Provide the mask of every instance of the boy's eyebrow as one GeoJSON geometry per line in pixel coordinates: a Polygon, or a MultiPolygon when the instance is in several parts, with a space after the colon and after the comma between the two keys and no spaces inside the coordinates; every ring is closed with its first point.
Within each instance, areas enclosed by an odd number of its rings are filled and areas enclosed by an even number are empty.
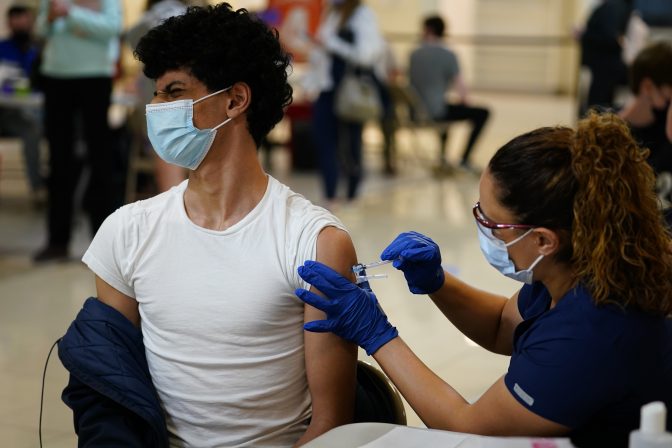
{"type": "Polygon", "coordinates": [[[157,89],[156,93],[166,93],[166,92],[171,90],[176,84],[184,85],[186,83],[185,82],[180,80],[176,80],[167,84],[164,88],[165,89],[157,89]]]}

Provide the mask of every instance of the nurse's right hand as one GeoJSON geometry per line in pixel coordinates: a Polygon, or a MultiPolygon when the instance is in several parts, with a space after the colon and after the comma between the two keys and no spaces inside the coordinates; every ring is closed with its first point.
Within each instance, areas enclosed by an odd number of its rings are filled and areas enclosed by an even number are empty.
{"type": "Polygon", "coordinates": [[[417,232],[412,231],[400,234],[395,239],[381,254],[381,260],[393,260],[393,266],[403,272],[410,290],[413,294],[430,294],[435,292],[443,286],[445,276],[441,263],[441,256],[439,247],[432,239],[417,232]]]}

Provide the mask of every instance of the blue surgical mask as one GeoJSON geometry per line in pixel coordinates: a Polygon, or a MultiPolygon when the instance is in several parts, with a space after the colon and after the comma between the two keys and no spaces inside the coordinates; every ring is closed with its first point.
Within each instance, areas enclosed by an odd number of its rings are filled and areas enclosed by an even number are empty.
{"type": "Polygon", "coordinates": [[[510,242],[506,243],[493,235],[492,230],[484,226],[477,222],[478,234],[480,246],[483,253],[488,262],[501,273],[506,276],[515,280],[528,284],[532,284],[533,280],[533,268],[543,259],[544,255],[540,255],[527,269],[523,270],[517,271],[513,262],[509,257],[508,248],[518,242],[531,233],[535,229],[530,229],[522,235],[510,242]]]}
{"type": "Polygon", "coordinates": [[[203,160],[208,152],[215,138],[217,129],[229,122],[232,118],[228,119],[211,129],[197,129],[193,123],[193,105],[199,102],[230,89],[231,86],[203,97],[197,100],[188,99],[162,103],[146,105],[146,119],[149,139],[155,151],[162,159],[168,163],[195,170],[203,160]]]}

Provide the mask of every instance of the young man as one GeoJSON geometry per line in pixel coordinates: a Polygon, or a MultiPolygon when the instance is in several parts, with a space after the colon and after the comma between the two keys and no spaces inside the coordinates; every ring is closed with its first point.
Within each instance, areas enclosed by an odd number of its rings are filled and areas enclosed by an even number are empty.
{"type": "Polygon", "coordinates": [[[650,150],[649,161],[656,172],[658,180],[658,193],[668,207],[672,202],[672,107],[670,107],[672,98],[672,45],[662,41],[650,45],[644,49],[637,55],[630,68],[630,86],[635,98],[618,113],[628,124],[637,142],[650,150]]]}
{"type": "MultiPolygon", "coordinates": [[[[304,443],[336,426],[351,422],[354,406],[356,347],[332,335],[304,334],[303,324],[324,314],[294,297],[295,288],[308,285],[296,274],[299,265],[314,256],[352,278],[351,266],[357,261],[352,243],[339,220],[264,173],[256,153],[263,136],[280,120],[293,92],[287,81],[288,56],[281,50],[276,34],[246,12],[222,5],[190,9],[183,15],[170,18],[143,37],[135,50],[147,76],[156,81],[156,96],[146,110],[149,137],[156,151],[165,161],[190,169],[188,180],[159,196],[122,207],[105,221],[83,259],[96,275],[98,301],[89,300],[59,347],[59,355],[73,375],[63,397],[75,412],[76,427],[96,441],[97,434],[89,428],[107,417],[85,418],[91,405],[81,398],[89,388],[101,393],[99,383],[129,370],[123,360],[101,369],[102,362],[72,351],[90,339],[91,351],[114,334],[134,334],[114,317],[116,331],[97,328],[100,338],[81,336],[85,321],[94,327],[102,306],[109,305],[141,329],[148,371],[164,415],[171,446],[290,446],[304,443]]],[[[147,399],[139,406],[127,406],[146,421],[153,420],[159,446],[162,440],[160,424],[145,415],[147,406],[157,415],[151,388],[119,398],[120,385],[111,384],[106,397],[124,405],[139,395],[147,399]]],[[[115,432],[126,434],[143,425],[142,419],[115,432]]],[[[142,447],[150,444],[145,430],[140,436],[142,447]]],[[[136,356],[136,365],[142,367],[143,356],[136,356]]],[[[115,348],[108,357],[121,356],[115,348]]],[[[142,375],[132,375],[135,386],[142,375]]]]}
{"type": "MultiPolygon", "coordinates": [[[[423,23],[422,45],[412,52],[409,65],[409,80],[412,87],[416,90],[432,118],[438,121],[470,121],[472,128],[468,141],[462,155],[460,163],[461,167],[469,171],[475,171],[470,162],[469,157],[478,138],[489,117],[489,109],[469,105],[467,88],[461,75],[457,58],[454,52],[444,46],[442,41],[445,30],[445,24],[442,18],[438,16],[426,17],[423,23]],[[459,103],[453,103],[447,104],[444,98],[447,91],[454,87],[459,95],[459,103]]],[[[441,136],[440,161],[440,168],[449,168],[445,156],[447,137],[447,133],[442,131],[441,136]]]]}

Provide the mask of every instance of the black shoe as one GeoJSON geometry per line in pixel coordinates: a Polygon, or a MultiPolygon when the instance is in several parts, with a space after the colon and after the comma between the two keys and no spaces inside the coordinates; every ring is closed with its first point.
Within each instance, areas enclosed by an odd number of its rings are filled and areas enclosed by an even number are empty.
{"type": "Polygon", "coordinates": [[[58,245],[53,246],[49,245],[35,254],[33,258],[33,262],[37,264],[41,263],[54,262],[60,262],[68,260],[68,250],[66,246],[58,245]]]}

